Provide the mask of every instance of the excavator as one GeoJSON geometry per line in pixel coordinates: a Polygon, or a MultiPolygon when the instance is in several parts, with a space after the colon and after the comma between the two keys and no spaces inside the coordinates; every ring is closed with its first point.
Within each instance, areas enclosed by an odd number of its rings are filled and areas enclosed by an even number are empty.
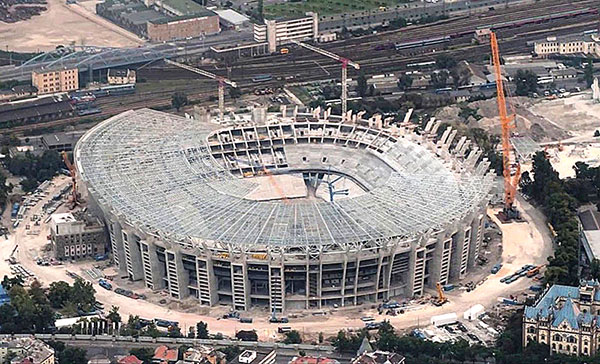
{"type": "Polygon", "coordinates": [[[436,306],[441,306],[446,303],[448,302],[448,298],[445,295],[443,291],[442,284],[441,286],[440,282],[436,282],[436,287],[438,295],[437,299],[434,300],[433,303],[436,306]]]}

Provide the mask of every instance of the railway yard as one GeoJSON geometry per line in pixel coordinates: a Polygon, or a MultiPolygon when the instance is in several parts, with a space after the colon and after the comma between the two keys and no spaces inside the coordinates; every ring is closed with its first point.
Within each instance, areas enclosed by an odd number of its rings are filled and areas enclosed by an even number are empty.
{"type": "MultiPolygon", "coordinates": [[[[496,32],[504,55],[528,53],[530,49],[529,42],[548,36],[577,33],[594,28],[597,24],[598,10],[592,6],[594,1],[581,1],[576,3],[575,9],[564,11],[564,3],[560,1],[550,2],[544,7],[532,9],[515,7],[508,9],[498,9],[493,12],[471,17],[466,16],[431,24],[416,26],[338,41],[327,45],[327,51],[341,54],[360,63],[362,72],[369,74],[383,74],[405,69],[408,64],[431,61],[442,52],[451,56],[471,62],[482,62],[490,47],[484,42],[480,44],[474,43],[474,33],[476,29],[489,27],[494,24],[501,25],[496,32]],[[438,39],[437,34],[448,34],[442,43],[396,50],[394,45],[426,40],[438,39]],[[510,12],[512,21],[508,25],[503,12],[510,12]]],[[[339,68],[334,61],[326,58],[315,59],[310,52],[299,48],[286,55],[265,56],[235,60],[222,64],[218,62],[202,65],[206,70],[235,79],[243,93],[251,94],[257,86],[253,79],[256,75],[272,74],[272,80],[261,82],[259,88],[269,87],[277,89],[285,85],[301,84],[338,78],[339,68]]],[[[214,99],[214,82],[199,78],[189,83],[190,74],[186,71],[158,64],[151,64],[140,70],[139,74],[149,85],[140,84],[135,95],[121,97],[117,100],[106,100],[99,103],[103,112],[93,117],[98,119],[137,107],[168,107],[171,96],[176,90],[185,92],[191,102],[205,104],[214,99]]],[[[31,129],[53,127],[76,123],[81,118],[69,118],[14,128],[10,130],[18,132],[31,129]]],[[[350,73],[349,77],[356,77],[356,73],[350,73]]]]}
{"type": "MultiPolygon", "coordinates": [[[[52,282],[84,280],[93,284],[98,318],[105,319],[109,307],[117,306],[123,322],[134,315],[157,326],[166,343],[184,343],[165,338],[177,326],[184,338],[202,320],[217,340],[235,340],[239,332],[255,330],[260,341],[283,342],[296,329],[310,354],[321,357],[319,344],[330,350],[340,329],[353,333],[376,330],[388,322],[400,333],[438,343],[466,343],[495,349],[498,338],[524,306],[541,301],[559,239],[539,200],[521,193],[520,177],[536,169],[533,156],[541,150],[559,178],[577,178],[576,161],[600,167],[600,87],[600,10],[597,0],[516,2],[412,20],[372,27],[316,34],[309,39],[277,40],[275,51],[265,52],[272,39],[258,40],[261,31],[278,38],[269,21],[257,28],[255,14],[248,11],[238,23],[220,14],[219,34],[151,42],[93,13],[94,5],[47,1],[48,10],[30,19],[26,13],[11,32],[68,12],[90,28],[115,37],[115,45],[106,36],[97,46],[70,45],[35,54],[31,60],[0,67],[0,135],[7,145],[1,172],[12,183],[1,218],[0,276],[20,276],[27,287],[35,280],[47,288],[52,282]],[[68,248],[72,240],[59,241],[58,225],[77,220],[84,232],[95,227],[103,248],[91,244],[68,248]],[[36,169],[50,155],[61,163],[54,178],[42,181],[15,168],[14,161],[37,160],[36,169]],[[540,54],[540,43],[553,48],[565,39],[591,43],[577,51],[540,54]],[[58,92],[41,74],[56,72],[56,88],[66,72],[75,72],[77,82],[58,92]],[[36,101],[54,98],[50,106],[36,101]],[[237,51],[216,51],[228,45],[237,51]]],[[[121,338],[141,347],[144,342],[160,343],[155,338],[121,338]]],[[[299,347],[280,346],[288,361],[299,347]]],[[[580,252],[578,275],[589,266],[580,252]]],[[[38,35],[27,34],[27,43],[39,44],[38,35]]],[[[62,35],[51,31],[49,44],[59,41],[62,35]]],[[[96,339],[85,335],[82,346],[96,339]]]]}

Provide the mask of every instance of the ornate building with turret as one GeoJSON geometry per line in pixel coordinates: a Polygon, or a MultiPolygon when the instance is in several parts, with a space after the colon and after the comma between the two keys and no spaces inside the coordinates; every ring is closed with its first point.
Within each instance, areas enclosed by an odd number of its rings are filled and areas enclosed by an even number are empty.
{"type": "Polygon", "coordinates": [[[600,283],[596,281],[582,281],[579,287],[575,287],[560,285],[554,285],[546,290],[534,305],[525,307],[523,319],[523,347],[532,342],[536,342],[548,345],[552,353],[558,353],[576,355],[596,355],[600,346],[600,283]]]}

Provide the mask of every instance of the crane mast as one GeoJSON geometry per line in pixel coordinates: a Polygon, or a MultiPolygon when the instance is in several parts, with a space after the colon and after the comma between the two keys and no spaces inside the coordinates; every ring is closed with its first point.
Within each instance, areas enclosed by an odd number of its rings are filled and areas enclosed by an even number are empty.
{"type": "Polygon", "coordinates": [[[519,214],[513,205],[515,200],[517,187],[520,179],[520,166],[515,158],[516,171],[512,177],[511,170],[512,166],[511,161],[512,147],[510,143],[510,136],[511,130],[515,127],[514,122],[515,116],[508,114],[506,107],[506,102],[501,72],[500,54],[496,36],[494,32],[490,32],[490,39],[493,63],[495,74],[497,93],[497,99],[501,128],[502,158],[503,166],[504,188],[504,214],[507,219],[518,218],[519,214]]]}
{"type": "Polygon", "coordinates": [[[308,44],[303,43],[295,40],[290,40],[291,42],[309,50],[333,59],[341,63],[342,68],[341,75],[341,82],[342,86],[341,95],[341,100],[342,118],[346,118],[347,108],[347,67],[350,66],[356,69],[356,70],[360,69],[360,65],[357,63],[333,53],[308,44]]]}
{"type": "Polygon", "coordinates": [[[77,191],[76,170],[75,166],[71,163],[66,152],[65,151],[61,152],[61,153],[63,160],[69,171],[71,176],[72,192],[71,190],[72,198],[72,208],[79,204],[79,199],[77,191]]]}
{"type": "Polygon", "coordinates": [[[220,121],[223,121],[224,115],[224,92],[225,84],[229,85],[237,89],[237,85],[235,82],[223,77],[214,74],[204,70],[181,63],[167,59],[164,59],[165,63],[196,73],[214,80],[218,81],[218,100],[220,121]]]}

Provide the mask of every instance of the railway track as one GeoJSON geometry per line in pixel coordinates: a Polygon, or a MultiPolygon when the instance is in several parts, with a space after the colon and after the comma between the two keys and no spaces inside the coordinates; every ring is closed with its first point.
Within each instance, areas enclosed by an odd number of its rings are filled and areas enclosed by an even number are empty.
{"type": "MultiPolygon", "coordinates": [[[[473,29],[482,23],[489,23],[500,14],[489,17],[477,18],[481,21],[474,23],[466,23],[468,19],[434,25],[426,25],[411,29],[407,28],[381,33],[376,36],[366,36],[349,40],[345,43],[337,42],[331,45],[328,50],[341,53],[361,64],[361,68],[367,73],[382,73],[400,69],[411,63],[433,60],[437,53],[399,52],[393,50],[373,51],[376,44],[388,42],[400,33],[413,33],[417,31],[424,37],[450,29],[458,31],[469,27],[473,29]]],[[[252,76],[263,73],[270,73],[276,78],[292,75],[297,76],[295,80],[300,79],[307,82],[329,78],[335,79],[339,77],[339,66],[337,62],[324,58],[318,58],[318,64],[315,64],[315,55],[304,51],[293,51],[294,59],[291,63],[289,57],[281,56],[261,57],[234,64],[230,77],[236,80],[243,90],[256,87],[279,87],[283,82],[275,80],[259,84],[252,83],[252,76]]],[[[192,102],[205,102],[216,95],[214,83],[206,80],[193,78],[188,86],[141,92],[131,96],[125,96],[114,99],[99,100],[98,104],[104,110],[100,113],[92,116],[96,118],[105,118],[132,109],[144,107],[158,107],[170,105],[170,98],[174,91],[185,91],[192,102]]],[[[519,28],[504,29],[499,31],[500,45],[504,55],[513,54],[524,50],[527,41],[541,38],[546,34],[572,33],[588,29],[597,23],[597,15],[583,15],[576,18],[577,24],[571,18],[555,20],[550,23],[527,25],[519,28]],[[553,28],[548,28],[551,23],[553,28]]],[[[472,37],[463,37],[456,43],[457,49],[448,50],[440,49],[436,50],[469,61],[476,61],[489,52],[489,45],[468,45],[472,37]]],[[[21,133],[29,130],[67,125],[81,121],[81,116],[41,123],[29,124],[1,130],[0,133],[21,133]]],[[[145,71],[156,73],[160,79],[178,78],[185,79],[191,78],[189,72],[164,68],[150,68],[145,71]]],[[[564,5],[565,1],[555,1],[542,12],[564,5]]],[[[538,14],[527,8],[516,13],[527,13],[530,17],[538,14]]],[[[595,1],[581,1],[576,4],[580,9],[595,1]]],[[[214,73],[224,74],[225,70],[221,69],[214,73]]]]}

